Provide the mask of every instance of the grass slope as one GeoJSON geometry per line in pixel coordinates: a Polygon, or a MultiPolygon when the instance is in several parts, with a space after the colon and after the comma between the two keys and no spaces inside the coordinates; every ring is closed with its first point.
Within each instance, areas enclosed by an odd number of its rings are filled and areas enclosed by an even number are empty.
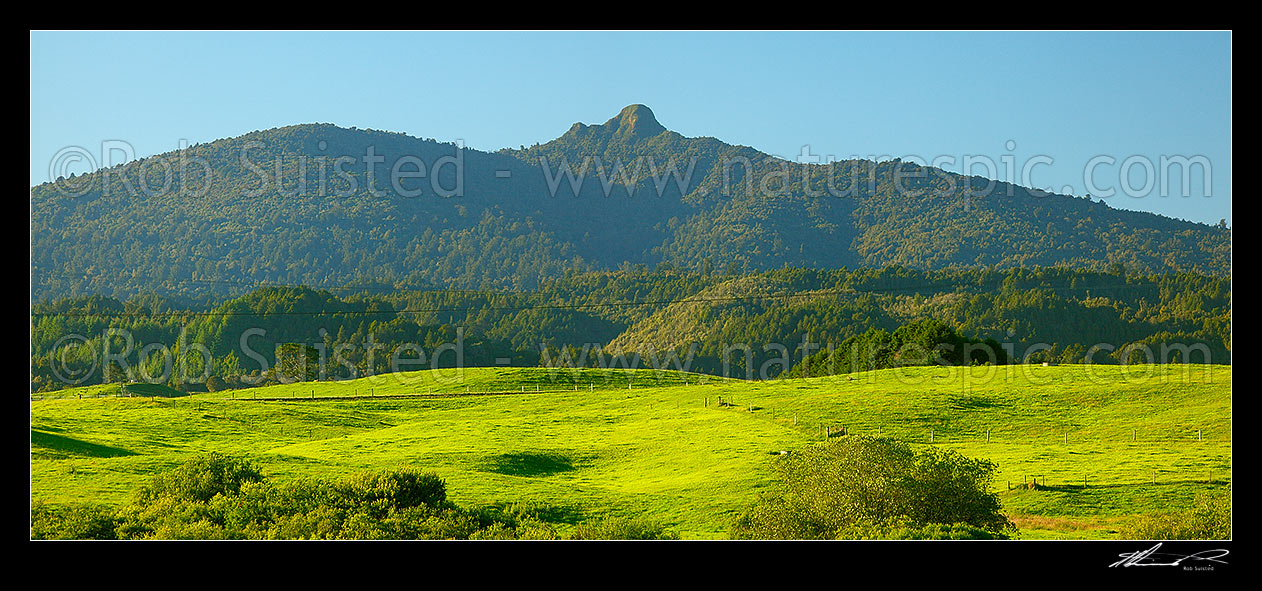
{"type": "Polygon", "coordinates": [[[212,450],[251,456],[275,479],[330,476],[409,463],[435,470],[448,481],[453,500],[462,504],[533,502],[552,505],[558,519],[572,523],[606,513],[657,519],[690,538],[724,537],[730,520],[769,484],[775,453],[822,441],[826,431],[885,435],[920,444],[938,445],[999,463],[997,491],[1025,537],[1110,538],[1117,524],[1137,513],[1190,507],[1194,495],[1230,484],[1231,454],[1230,367],[1007,366],[994,368],[912,368],[798,380],[746,382],[676,372],[486,368],[418,372],[331,383],[308,383],[177,397],[56,397],[31,402],[31,500],[120,503],[150,474],[199,452],[212,450]],[[1036,477],[1040,488],[1021,486],[1036,477]]]}

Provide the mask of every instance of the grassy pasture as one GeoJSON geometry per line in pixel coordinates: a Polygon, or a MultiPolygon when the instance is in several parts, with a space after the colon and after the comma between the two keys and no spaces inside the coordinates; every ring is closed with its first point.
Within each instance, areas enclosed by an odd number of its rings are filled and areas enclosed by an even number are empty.
{"type": "Polygon", "coordinates": [[[1007,510],[1028,538],[1110,538],[1117,524],[1135,514],[1189,506],[1196,494],[1230,485],[1231,465],[1230,367],[1170,366],[1005,366],[972,368],[924,367],[785,381],[749,382],[676,372],[507,368],[422,371],[341,382],[306,383],[184,396],[80,397],[72,390],[31,402],[31,500],[119,504],[152,473],[200,452],[211,450],[253,457],[275,479],[342,475],[361,470],[415,463],[446,478],[453,501],[465,505],[534,501],[552,506],[557,520],[571,523],[605,514],[650,518],[668,524],[686,538],[724,537],[730,521],[768,485],[777,452],[812,444],[838,432],[887,435],[918,444],[941,446],[998,463],[996,487],[1007,510]],[[1023,486],[1037,477],[1039,488],[1023,486]]]}

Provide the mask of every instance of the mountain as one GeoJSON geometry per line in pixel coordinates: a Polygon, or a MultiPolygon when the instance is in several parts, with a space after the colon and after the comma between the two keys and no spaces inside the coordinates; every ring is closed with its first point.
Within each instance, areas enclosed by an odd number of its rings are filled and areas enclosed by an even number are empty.
{"type": "Polygon", "coordinates": [[[532,289],[571,270],[588,271],[643,265],[702,271],[750,272],[787,267],[831,269],[896,265],[925,269],[981,265],[1005,268],[1060,265],[1101,270],[1119,266],[1138,272],[1190,271],[1217,276],[1230,276],[1230,229],[1112,208],[1096,199],[1053,194],[900,161],[859,160],[803,165],[707,137],[687,138],[664,127],[646,105],[630,105],[601,125],[576,124],[550,143],[489,153],[398,133],[313,124],[276,128],[198,145],[31,188],[31,300],[90,294],[124,296],[145,292],[192,297],[239,295],[261,284],[364,285],[482,289],[532,289]]]}

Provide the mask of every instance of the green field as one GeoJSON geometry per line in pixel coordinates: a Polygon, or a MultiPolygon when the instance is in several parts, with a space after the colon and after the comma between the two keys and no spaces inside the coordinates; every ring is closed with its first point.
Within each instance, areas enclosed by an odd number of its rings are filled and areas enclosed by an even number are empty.
{"type": "Polygon", "coordinates": [[[826,431],[889,436],[916,444],[937,445],[998,463],[996,490],[1024,538],[1111,538],[1117,524],[1139,513],[1182,509],[1198,494],[1231,485],[1231,371],[1229,366],[1015,366],[917,367],[820,378],[751,382],[664,371],[477,368],[417,372],[338,382],[304,383],[216,393],[119,397],[119,385],[60,391],[31,402],[31,500],[120,504],[153,473],[207,450],[247,456],[259,462],[270,479],[336,475],[412,463],[446,478],[452,500],[463,506],[530,501],[552,505],[564,524],[607,514],[654,519],[688,538],[725,538],[731,520],[769,484],[778,453],[823,441],[826,431]],[[1037,478],[1038,488],[1022,486],[1037,478]]]}

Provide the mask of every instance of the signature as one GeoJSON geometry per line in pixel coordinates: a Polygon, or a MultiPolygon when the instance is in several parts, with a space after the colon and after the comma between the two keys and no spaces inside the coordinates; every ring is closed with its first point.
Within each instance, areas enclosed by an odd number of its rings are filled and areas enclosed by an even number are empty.
{"type": "Polygon", "coordinates": [[[1179,566],[1185,561],[1202,561],[1223,564],[1227,562],[1219,559],[1230,553],[1225,549],[1216,549],[1206,550],[1187,555],[1157,552],[1163,543],[1158,543],[1151,548],[1142,551],[1118,554],[1122,559],[1110,565],[1110,567],[1153,566],[1179,566]]]}

